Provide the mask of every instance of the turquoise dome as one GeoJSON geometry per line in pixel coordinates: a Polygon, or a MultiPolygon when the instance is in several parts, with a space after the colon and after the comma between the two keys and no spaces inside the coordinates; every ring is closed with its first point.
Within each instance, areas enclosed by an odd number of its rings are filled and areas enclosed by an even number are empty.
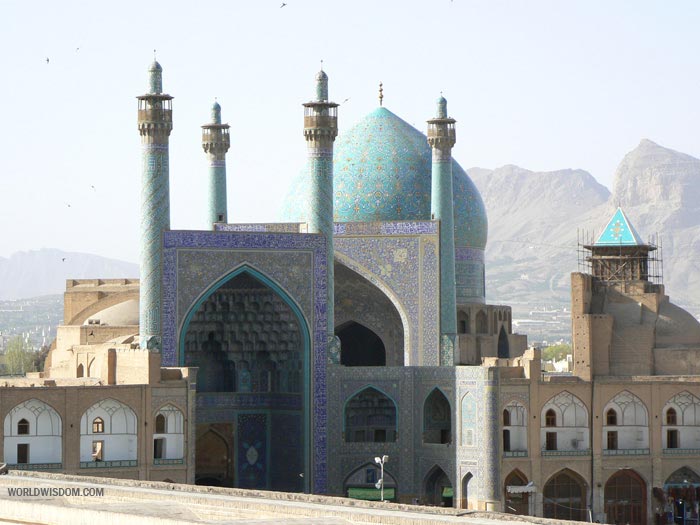
{"type": "MultiPolygon", "coordinates": [[[[384,107],[379,107],[350,129],[337,138],[334,150],[334,221],[339,222],[361,222],[407,220],[431,220],[431,174],[432,154],[425,135],[384,107]]],[[[487,237],[487,219],[484,204],[477,189],[465,171],[453,159],[453,179],[455,226],[455,243],[457,247],[485,248],[487,237]]],[[[306,199],[299,197],[308,194],[308,179],[303,172],[293,183],[283,208],[283,220],[293,222],[305,222],[306,199]]]]}

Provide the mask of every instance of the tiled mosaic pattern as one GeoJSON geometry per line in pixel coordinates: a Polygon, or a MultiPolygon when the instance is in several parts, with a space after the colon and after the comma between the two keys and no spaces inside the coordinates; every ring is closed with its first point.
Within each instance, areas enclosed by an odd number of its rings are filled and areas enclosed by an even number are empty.
{"type": "Polygon", "coordinates": [[[338,235],[335,239],[336,260],[358,273],[385,293],[394,304],[402,319],[404,330],[405,351],[404,364],[409,365],[425,364],[430,365],[438,365],[439,330],[438,321],[438,302],[439,298],[437,245],[438,239],[436,235],[402,235],[374,237],[364,236],[338,235]]]}
{"type": "Polygon", "coordinates": [[[159,347],[160,343],[161,314],[160,310],[162,259],[161,233],[170,228],[169,179],[169,156],[167,136],[164,136],[165,143],[142,143],[141,227],[140,294],[140,336],[141,346],[145,348],[149,345],[159,347]]]}
{"type": "Polygon", "coordinates": [[[163,280],[163,366],[177,366],[179,362],[178,348],[179,332],[186,315],[199,298],[210,290],[211,286],[242,265],[248,265],[274,281],[299,307],[309,325],[311,337],[311,384],[306,387],[310,389],[311,404],[313,485],[311,489],[318,493],[326,492],[327,477],[326,406],[327,317],[326,302],[326,261],[325,240],[322,235],[307,234],[241,233],[233,235],[223,232],[183,231],[166,231],[163,236],[164,249],[163,280]]]}
{"type": "MultiPolygon", "coordinates": [[[[432,157],[426,136],[384,107],[380,107],[338,138],[334,156],[334,208],[335,220],[339,222],[360,222],[410,220],[428,220],[430,216],[431,166],[432,157]]],[[[457,246],[486,247],[487,223],[484,205],[476,187],[456,161],[453,161],[453,183],[455,199],[455,237],[457,246]]],[[[304,221],[306,206],[296,196],[303,194],[304,176],[299,176],[293,183],[283,211],[283,219],[304,221]]]]}

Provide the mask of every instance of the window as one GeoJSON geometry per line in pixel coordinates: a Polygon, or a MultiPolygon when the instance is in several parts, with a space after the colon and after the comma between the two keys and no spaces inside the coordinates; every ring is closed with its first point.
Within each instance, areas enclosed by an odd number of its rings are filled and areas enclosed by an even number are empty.
{"type": "Polygon", "coordinates": [[[555,432],[547,432],[546,435],[546,450],[550,450],[552,451],[557,450],[557,433],[555,432]]]}
{"type": "Polygon", "coordinates": [[[504,409],[503,414],[503,426],[510,426],[511,424],[511,422],[510,413],[508,409],[504,409]]]}
{"type": "Polygon", "coordinates": [[[606,414],[606,424],[612,426],[617,425],[617,414],[615,410],[613,409],[609,409],[606,414]]]}
{"type": "Polygon", "coordinates": [[[545,418],[545,426],[550,427],[556,427],[556,414],[554,410],[553,409],[549,409],[546,413],[545,418]]]}
{"type": "Polygon", "coordinates": [[[104,422],[102,418],[98,417],[93,420],[92,427],[92,431],[94,434],[99,433],[104,433],[104,422]]]}
{"type": "Polygon", "coordinates": [[[29,463],[29,444],[17,444],[17,464],[25,464],[29,463]]]}
{"type": "Polygon", "coordinates": [[[17,427],[17,434],[20,435],[28,435],[29,433],[29,423],[26,419],[22,419],[18,422],[17,427]]]}
{"type": "Polygon", "coordinates": [[[672,449],[679,448],[679,434],[678,430],[667,430],[667,448],[672,449]]]}
{"type": "Polygon", "coordinates": [[[617,450],[618,448],[618,435],[617,431],[611,431],[607,432],[607,449],[610,450],[617,450]]]}
{"type": "Polygon", "coordinates": [[[153,455],[154,459],[161,459],[164,457],[165,449],[165,438],[155,438],[154,441],[154,450],[153,455]]]}
{"type": "Polygon", "coordinates": [[[156,417],[155,424],[156,430],[154,432],[158,434],[167,433],[166,423],[166,419],[164,415],[159,413],[156,417]]]}
{"type": "Polygon", "coordinates": [[[511,450],[510,441],[510,430],[503,430],[503,452],[507,452],[511,450]]]}
{"type": "Polygon", "coordinates": [[[669,408],[666,413],[666,424],[669,425],[677,425],[677,414],[674,408],[669,408]]]}
{"type": "Polygon", "coordinates": [[[104,453],[104,441],[92,441],[92,455],[93,461],[103,461],[104,453]]]}

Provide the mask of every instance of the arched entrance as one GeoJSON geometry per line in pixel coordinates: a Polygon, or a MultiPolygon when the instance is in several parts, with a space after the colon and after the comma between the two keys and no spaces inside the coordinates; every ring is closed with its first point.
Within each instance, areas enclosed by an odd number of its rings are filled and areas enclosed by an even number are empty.
{"type": "Polygon", "coordinates": [[[218,432],[212,429],[208,429],[203,435],[197,437],[196,444],[195,484],[199,485],[222,486],[231,486],[232,479],[231,472],[232,470],[231,459],[229,452],[229,446],[224,437],[218,432]]]}
{"type": "Polygon", "coordinates": [[[580,521],[586,521],[587,508],[586,501],[586,484],[580,477],[572,471],[566,469],[556,474],[548,480],[543,489],[543,497],[544,517],[549,518],[580,521]]]}
{"type": "MultiPolygon", "coordinates": [[[[210,424],[224,425],[223,437],[231,443],[227,457],[231,466],[227,476],[230,486],[295,492],[304,490],[310,479],[309,456],[309,390],[308,386],[310,343],[308,326],[298,306],[274,281],[252,268],[243,266],[211,286],[188,312],[180,334],[180,363],[186,366],[200,367],[197,377],[197,396],[198,434],[203,435],[210,424]]],[[[201,447],[197,442],[198,464],[201,456],[207,457],[217,453],[201,447]]],[[[196,472],[197,479],[213,478],[204,471],[196,472]]],[[[203,466],[210,460],[202,458],[203,466]]]]}
{"type": "Polygon", "coordinates": [[[469,484],[473,477],[472,473],[470,472],[463,477],[462,481],[461,504],[461,508],[465,509],[469,509],[469,484]]]}
{"type": "Polygon", "coordinates": [[[605,512],[609,523],[620,523],[632,525],[643,525],[647,523],[646,516],[646,484],[639,474],[629,468],[617,472],[610,477],[606,483],[604,492],[605,512]]]}
{"type": "Polygon", "coordinates": [[[354,321],[351,321],[336,329],[336,334],[339,338],[341,342],[341,364],[347,366],[386,366],[386,353],[384,344],[377,334],[368,328],[354,321]]]}
{"type": "MultiPolygon", "coordinates": [[[[380,501],[382,493],[379,483],[381,478],[381,471],[379,466],[375,463],[366,463],[353,471],[347,476],[344,482],[344,493],[346,497],[371,501],[380,501]]],[[[398,493],[398,485],[395,478],[391,474],[385,467],[383,484],[384,482],[383,496],[385,501],[397,501],[398,493]]]]}
{"type": "Polygon", "coordinates": [[[505,512],[520,515],[530,515],[529,504],[529,488],[527,478],[521,471],[515,470],[507,476],[504,483],[505,499],[505,512]]]}
{"type": "Polygon", "coordinates": [[[424,504],[431,505],[449,507],[453,507],[453,489],[452,484],[447,475],[440,467],[436,465],[431,470],[426,477],[424,483],[424,504]]]}
{"type": "Polygon", "coordinates": [[[698,499],[698,492],[700,489],[700,476],[691,468],[684,466],[671,474],[666,480],[663,487],[665,499],[665,512],[673,511],[674,516],[679,517],[690,515],[695,511],[698,499]]]}

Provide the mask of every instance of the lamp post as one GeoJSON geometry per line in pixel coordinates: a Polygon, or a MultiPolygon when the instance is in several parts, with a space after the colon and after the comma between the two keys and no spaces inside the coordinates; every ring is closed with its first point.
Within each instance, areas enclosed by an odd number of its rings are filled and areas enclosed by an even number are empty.
{"type": "Polygon", "coordinates": [[[380,489],[380,501],[384,502],[384,465],[389,459],[389,455],[384,455],[381,457],[378,456],[374,458],[376,463],[380,466],[380,478],[375,486],[380,489]]]}

